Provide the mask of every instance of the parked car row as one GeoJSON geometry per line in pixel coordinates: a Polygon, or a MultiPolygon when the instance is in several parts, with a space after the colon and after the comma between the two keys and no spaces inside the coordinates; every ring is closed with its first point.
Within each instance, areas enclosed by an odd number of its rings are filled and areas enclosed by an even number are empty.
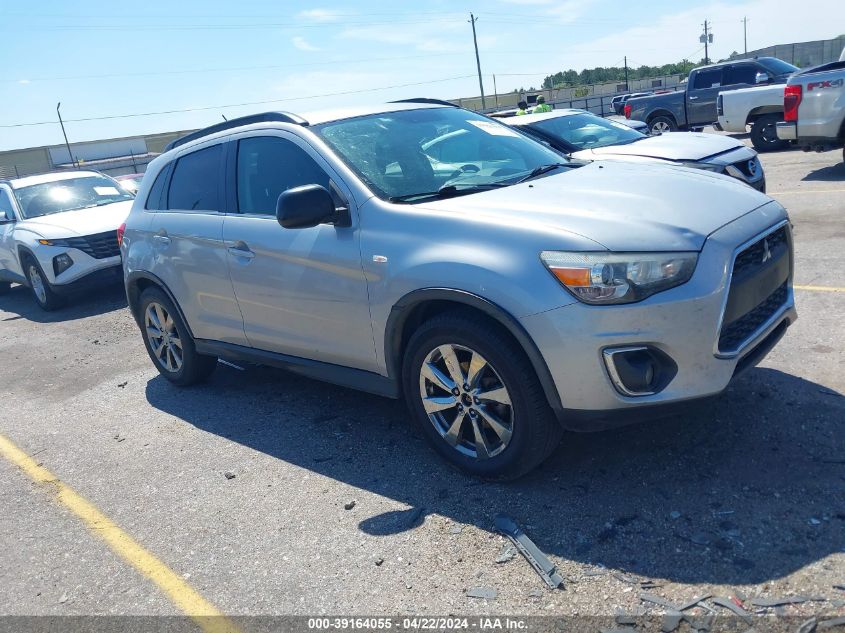
{"type": "MultiPolygon", "coordinates": [[[[505,123],[443,102],[412,100],[369,108],[353,108],[305,114],[267,113],[224,122],[180,138],[150,164],[123,225],[110,237],[120,244],[120,261],[129,305],[152,363],[164,378],[182,387],[207,379],[221,360],[279,366],[322,380],[394,398],[404,397],[424,437],[447,462],[478,477],[501,479],[520,477],[551,454],[565,430],[596,430],[660,414],[722,392],[736,375],[760,362],[794,321],[792,234],[786,209],[745,182],[720,174],[732,164],[710,160],[720,150],[711,144],[697,155],[671,143],[707,143],[690,134],[648,139],[621,125],[579,112],[555,112],[505,123]],[[546,121],[561,127],[538,143],[533,126],[546,121]]],[[[67,234],[26,225],[34,218],[23,192],[36,183],[6,182],[1,187],[12,194],[12,212],[2,227],[16,236],[1,269],[37,290],[18,261],[32,262],[50,285],[66,254],[76,267],[92,237],[72,213],[95,213],[94,204],[110,205],[125,216],[129,202],[114,181],[80,184],[80,203],[70,209],[58,203],[78,195],[60,181],[48,186],[52,223],[67,234]]],[[[69,180],[100,177],[76,173],[69,180]]]]}

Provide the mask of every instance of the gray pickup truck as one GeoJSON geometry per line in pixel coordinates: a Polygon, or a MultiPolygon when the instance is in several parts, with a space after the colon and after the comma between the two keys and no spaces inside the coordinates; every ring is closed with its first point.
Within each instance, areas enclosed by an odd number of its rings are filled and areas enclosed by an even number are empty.
{"type": "Polygon", "coordinates": [[[719,93],[762,84],[783,84],[798,68],[779,59],[771,57],[761,57],[753,59],[736,60],[694,69],[689,73],[686,90],[630,99],[624,106],[625,117],[646,122],[652,134],[657,134],[680,130],[699,129],[718,121],[716,102],[719,93]]]}
{"type": "Polygon", "coordinates": [[[784,97],[784,121],[777,124],[777,137],[785,141],[793,141],[806,151],[813,150],[821,151],[843,146],[845,142],[845,61],[839,61],[808,69],[791,77],[785,88],[784,97]]]}

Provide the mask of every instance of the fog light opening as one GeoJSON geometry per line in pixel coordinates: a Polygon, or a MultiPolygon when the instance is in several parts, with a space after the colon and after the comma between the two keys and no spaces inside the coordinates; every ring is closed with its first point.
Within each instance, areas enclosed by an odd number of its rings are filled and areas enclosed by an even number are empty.
{"type": "Polygon", "coordinates": [[[54,274],[57,276],[64,272],[72,266],[74,262],[70,256],[66,252],[58,255],[53,258],[53,266],[54,274]]]}
{"type": "Polygon", "coordinates": [[[621,394],[634,397],[652,395],[665,388],[677,372],[677,366],[668,355],[654,348],[646,346],[611,348],[603,350],[603,357],[609,375],[614,386],[621,394]]]}

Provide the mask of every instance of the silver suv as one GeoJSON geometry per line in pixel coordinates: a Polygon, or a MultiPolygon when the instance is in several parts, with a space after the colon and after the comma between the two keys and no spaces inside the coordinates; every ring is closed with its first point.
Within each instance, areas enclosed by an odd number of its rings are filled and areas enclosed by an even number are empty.
{"type": "Polygon", "coordinates": [[[438,453],[459,468],[485,478],[512,478],[529,471],[553,451],[563,430],[593,430],[668,410],[666,406],[720,393],[742,369],[753,366],[773,347],[796,316],[792,288],[792,242],[787,213],[778,203],[729,177],[684,168],[616,162],[587,163],[570,160],[498,121],[455,107],[419,100],[374,108],[337,110],[304,117],[274,112],[222,123],[184,137],[149,165],[125,228],[122,251],[128,300],[154,365],[171,382],[184,386],[207,378],[220,359],[278,366],[330,382],[407,401],[413,418],[438,453]]]}

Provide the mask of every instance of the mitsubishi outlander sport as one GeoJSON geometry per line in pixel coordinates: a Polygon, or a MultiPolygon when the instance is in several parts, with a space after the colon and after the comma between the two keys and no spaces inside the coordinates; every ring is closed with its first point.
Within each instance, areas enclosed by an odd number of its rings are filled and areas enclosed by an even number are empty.
{"type": "Polygon", "coordinates": [[[179,386],[205,380],[221,359],[278,366],[333,383],[407,401],[412,416],[434,449],[453,465],[483,478],[514,478],[530,470],[552,453],[564,430],[593,430],[666,411],[669,406],[721,393],[735,375],[759,362],[796,318],[792,287],[792,236],[787,214],[780,204],[732,178],[682,167],[570,160],[501,122],[446,104],[420,99],[373,108],[353,108],[305,115],[267,113],[221,123],[179,139],[149,166],[126,224],[121,245],[128,301],[152,361],[163,376],[179,386]],[[449,134],[461,140],[435,156],[425,150],[449,134]]]}

